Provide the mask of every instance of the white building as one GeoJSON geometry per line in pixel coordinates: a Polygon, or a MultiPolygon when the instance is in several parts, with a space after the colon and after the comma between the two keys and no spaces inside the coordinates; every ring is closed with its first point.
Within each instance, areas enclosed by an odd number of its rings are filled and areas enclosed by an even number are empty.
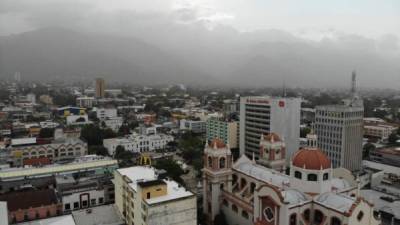
{"type": "Polygon", "coordinates": [[[168,179],[159,179],[156,170],[151,167],[138,166],[115,170],[114,180],[115,188],[115,204],[121,216],[122,214],[127,225],[131,225],[135,224],[146,225],[197,225],[197,215],[196,198],[194,194],[187,190],[176,182],[168,179]]]}
{"type": "Polygon", "coordinates": [[[150,151],[154,151],[160,149],[164,149],[168,143],[174,140],[173,136],[161,134],[149,135],[143,135],[133,134],[125,138],[121,138],[103,139],[103,146],[107,149],[109,154],[114,155],[117,146],[124,146],[125,150],[137,153],[150,151]]]}
{"type": "Polygon", "coordinates": [[[105,120],[109,118],[112,118],[117,117],[117,109],[115,108],[97,108],[96,111],[97,118],[100,120],[105,120]]]}
{"type": "Polygon", "coordinates": [[[104,122],[106,126],[107,127],[111,129],[116,132],[117,132],[122,125],[123,123],[123,118],[121,117],[111,117],[113,118],[109,118],[105,120],[104,121],[104,122]]]}
{"type": "Polygon", "coordinates": [[[200,121],[194,120],[190,120],[182,119],[184,120],[180,120],[180,129],[183,130],[190,131],[194,133],[205,133],[206,131],[206,122],[204,121],[198,120],[200,121]]]}
{"type": "Polygon", "coordinates": [[[95,98],[94,97],[82,96],[83,97],[78,97],[76,100],[76,102],[77,106],[87,108],[91,108],[93,107],[95,102],[95,98]]]}
{"type": "Polygon", "coordinates": [[[358,170],[361,168],[362,154],[363,128],[363,119],[364,111],[363,107],[342,105],[329,105],[325,106],[316,106],[316,114],[314,128],[318,138],[318,145],[331,159],[334,168],[343,167],[352,171],[358,170]]]}
{"type": "Polygon", "coordinates": [[[253,152],[257,160],[259,157],[259,142],[262,134],[275,133],[279,133],[285,143],[287,150],[286,159],[289,160],[293,153],[299,149],[300,126],[300,114],[301,98],[287,98],[263,96],[252,96],[250,97],[242,97],[240,101],[240,153],[252,157],[253,152]]]}
{"type": "Polygon", "coordinates": [[[83,115],[70,115],[66,117],[66,124],[69,125],[81,125],[90,124],[92,123],[89,119],[87,114],[83,115]]]}

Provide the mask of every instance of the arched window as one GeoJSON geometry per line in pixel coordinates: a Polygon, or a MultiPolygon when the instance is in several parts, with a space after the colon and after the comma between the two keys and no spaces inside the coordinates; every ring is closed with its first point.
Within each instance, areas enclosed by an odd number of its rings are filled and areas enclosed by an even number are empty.
{"type": "Polygon", "coordinates": [[[226,162],[225,157],[221,157],[219,160],[219,168],[225,168],[225,160],[226,162]]]}
{"type": "Polygon", "coordinates": [[[299,171],[295,171],[294,176],[295,174],[295,178],[302,179],[302,173],[299,171]]]}
{"type": "Polygon", "coordinates": [[[208,167],[212,168],[212,158],[210,157],[208,157],[208,167]]]}
{"type": "Polygon", "coordinates": [[[253,194],[255,190],[256,186],[256,184],[252,182],[251,181],[250,188],[250,192],[253,194]]]}
{"type": "Polygon", "coordinates": [[[306,222],[309,222],[310,220],[310,209],[306,209],[303,213],[304,218],[306,222]]]}
{"type": "Polygon", "coordinates": [[[238,211],[238,207],[234,204],[232,204],[232,207],[231,207],[233,211],[237,213],[238,211]]]}
{"type": "Polygon", "coordinates": [[[328,180],[329,178],[329,173],[324,173],[323,176],[323,180],[328,180]]]}
{"type": "Polygon", "coordinates": [[[224,183],[221,183],[220,186],[220,190],[223,190],[224,188],[224,183]]]}
{"type": "Polygon", "coordinates": [[[223,199],[223,204],[224,206],[228,206],[229,205],[227,200],[225,199],[223,199]]]}
{"type": "Polygon", "coordinates": [[[318,210],[315,210],[314,217],[314,223],[319,224],[321,224],[323,220],[324,216],[322,212],[318,210]]]}
{"type": "Polygon", "coordinates": [[[307,179],[309,181],[317,181],[318,180],[318,176],[315,174],[308,174],[307,179]]]}
{"type": "Polygon", "coordinates": [[[240,186],[242,190],[247,184],[247,182],[245,178],[241,178],[240,182],[240,186]]]}
{"type": "Polygon", "coordinates": [[[238,183],[237,182],[238,178],[237,175],[233,174],[232,177],[232,184],[238,183]]]}
{"type": "Polygon", "coordinates": [[[290,218],[289,224],[292,225],[297,225],[297,214],[295,213],[291,215],[290,218]]]}
{"type": "Polygon", "coordinates": [[[340,219],[336,217],[332,217],[331,219],[331,223],[329,224],[334,225],[341,225],[341,223],[340,219]]]}
{"type": "Polygon", "coordinates": [[[243,209],[242,214],[242,218],[243,216],[246,220],[247,219],[249,218],[249,214],[245,211],[243,209]]]}

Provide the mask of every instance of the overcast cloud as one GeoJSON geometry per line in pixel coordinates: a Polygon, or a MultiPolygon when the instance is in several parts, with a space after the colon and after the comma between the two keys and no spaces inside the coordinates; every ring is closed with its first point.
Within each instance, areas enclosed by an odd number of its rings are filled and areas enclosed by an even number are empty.
{"type": "MultiPolygon", "coordinates": [[[[214,0],[45,0],[0,0],[0,35],[17,34],[42,28],[53,27],[62,27],[78,31],[123,37],[135,37],[179,58],[184,59],[194,68],[212,76],[222,78],[230,78],[244,72],[254,75],[255,80],[271,71],[261,65],[253,65],[258,60],[269,60],[273,72],[280,76],[284,73],[288,76],[305,76],[311,73],[329,73],[336,74],[343,73],[347,76],[352,67],[366,74],[359,80],[367,86],[373,86],[373,77],[378,72],[400,84],[399,66],[395,63],[400,57],[400,1],[394,0],[377,1],[373,0],[338,0],[332,1],[310,0],[214,0]],[[322,54],[331,57],[346,54],[355,62],[326,66],[319,71],[317,67],[309,71],[305,70],[303,75],[293,75],[297,69],[281,71],[286,62],[277,59],[288,60],[297,63],[299,59],[308,61],[322,54]],[[382,62],[373,72],[367,63],[376,61],[382,62]],[[297,59],[289,58],[295,55],[300,51],[303,55],[297,59]],[[289,46],[275,44],[264,48],[269,43],[285,43],[289,46]],[[326,68],[331,66],[336,66],[343,69],[326,68]],[[368,60],[363,56],[371,56],[368,60]]],[[[283,82],[275,78],[273,84],[283,82]]]]}

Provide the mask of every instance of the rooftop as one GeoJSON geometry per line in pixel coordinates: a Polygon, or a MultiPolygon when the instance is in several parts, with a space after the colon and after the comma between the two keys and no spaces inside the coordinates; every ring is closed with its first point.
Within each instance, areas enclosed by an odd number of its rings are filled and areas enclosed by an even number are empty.
{"type": "MultiPolygon", "coordinates": [[[[153,181],[158,179],[156,169],[152,167],[144,166],[137,166],[133,167],[119,169],[117,170],[120,174],[127,177],[132,181],[129,185],[133,190],[137,191],[138,185],[144,182],[153,181]]],[[[167,194],[163,196],[158,197],[154,197],[150,199],[146,199],[148,204],[154,204],[177,199],[182,198],[193,196],[193,193],[187,190],[176,182],[168,179],[163,180],[167,186],[167,194]]]]}
{"type": "Polygon", "coordinates": [[[331,208],[344,213],[349,211],[354,203],[355,203],[356,199],[346,195],[336,194],[331,192],[327,192],[316,197],[315,201],[329,208],[331,208]]]}
{"type": "Polygon", "coordinates": [[[77,225],[75,222],[73,217],[71,216],[73,215],[67,215],[65,216],[61,216],[50,218],[38,220],[27,222],[21,223],[16,224],[18,225],[77,225]]]}
{"type": "Polygon", "coordinates": [[[114,204],[109,204],[111,205],[106,205],[95,207],[88,209],[84,209],[72,212],[72,215],[75,221],[76,225],[118,225],[125,224],[124,222],[117,212],[117,211],[114,204]]]}
{"type": "Polygon", "coordinates": [[[19,192],[15,192],[7,194],[4,194],[0,196],[0,201],[5,201],[7,202],[7,206],[9,211],[15,211],[19,209],[24,209],[40,207],[44,205],[49,205],[56,204],[58,203],[56,195],[53,189],[46,189],[42,190],[36,190],[19,192]]]}

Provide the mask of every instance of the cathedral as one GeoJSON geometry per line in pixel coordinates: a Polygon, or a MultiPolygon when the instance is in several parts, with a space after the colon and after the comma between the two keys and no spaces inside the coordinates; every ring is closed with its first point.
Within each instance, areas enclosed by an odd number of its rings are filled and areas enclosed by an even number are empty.
{"type": "Polygon", "coordinates": [[[213,225],[217,215],[224,215],[229,225],[379,225],[380,221],[374,213],[373,205],[359,196],[359,184],[358,179],[354,179],[349,172],[342,168],[333,170],[329,159],[321,150],[316,147],[316,135],[308,135],[308,146],[297,151],[288,164],[285,159],[286,155],[284,141],[274,132],[261,137],[260,144],[260,159],[256,161],[243,155],[234,162],[228,145],[218,139],[206,144],[204,152],[203,185],[203,209],[208,224],[213,225]]]}

